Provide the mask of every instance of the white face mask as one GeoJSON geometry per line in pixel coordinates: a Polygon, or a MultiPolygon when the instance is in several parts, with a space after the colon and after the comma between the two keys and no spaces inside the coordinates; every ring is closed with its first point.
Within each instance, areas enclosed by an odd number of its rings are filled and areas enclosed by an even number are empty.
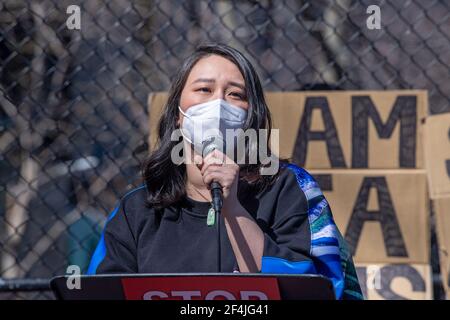
{"type": "Polygon", "coordinates": [[[192,106],[185,112],[182,111],[180,106],[178,107],[180,111],[184,116],[181,133],[186,140],[193,145],[196,151],[201,154],[202,150],[202,143],[212,136],[220,136],[225,142],[226,140],[227,129],[237,129],[242,128],[245,123],[247,116],[247,111],[231,104],[222,99],[217,99],[208,102],[192,106]]]}

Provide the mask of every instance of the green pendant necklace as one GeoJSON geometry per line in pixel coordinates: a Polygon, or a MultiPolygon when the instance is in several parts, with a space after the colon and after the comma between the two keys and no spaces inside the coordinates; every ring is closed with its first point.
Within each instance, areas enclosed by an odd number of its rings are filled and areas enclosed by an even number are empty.
{"type": "Polygon", "coordinates": [[[208,209],[207,220],[207,225],[209,226],[213,226],[215,223],[215,211],[211,203],[211,206],[209,210],[208,209]]]}

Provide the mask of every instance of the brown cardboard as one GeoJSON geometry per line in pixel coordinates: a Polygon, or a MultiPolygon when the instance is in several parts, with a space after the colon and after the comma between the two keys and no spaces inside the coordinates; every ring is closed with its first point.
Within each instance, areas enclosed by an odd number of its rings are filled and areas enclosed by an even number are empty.
{"type": "Polygon", "coordinates": [[[428,203],[425,171],[416,169],[408,170],[369,170],[365,169],[355,170],[345,170],[309,170],[319,183],[325,196],[330,204],[335,221],[350,247],[356,262],[367,263],[388,263],[429,264],[429,230],[428,203]],[[369,219],[380,219],[371,221],[369,219]]]}
{"type": "Polygon", "coordinates": [[[442,198],[433,200],[434,211],[436,218],[436,231],[438,239],[440,264],[441,274],[444,290],[446,291],[447,299],[450,299],[450,286],[449,282],[450,268],[450,256],[449,258],[450,250],[450,197],[448,198],[442,198]]]}
{"type": "Polygon", "coordinates": [[[361,264],[356,265],[359,280],[365,299],[372,300],[431,300],[433,297],[431,275],[431,267],[426,264],[361,264]]]}
{"type": "Polygon", "coordinates": [[[149,122],[149,147],[150,151],[154,149],[157,141],[158,131],[158,124],[164,107],[167,100],[168,96],[167,92],[157,92],[149,95],[148,100],[149,122]]]}
{"type": "Polygon", "coordinates": [[[425,132],[425,158],[429,181],[431,198],[436,199],[441,197],[446,198],[450,197],[450,114],[443,114],[429,117],[426,119],[425,132]]]}
{"type": "Polygon", "coordinates": [[[292,157],[294,161],[301,166],[312,169],[345,168],[377,168],[386,169],[403,167],[412,168],[423,168],[422,145],[422,128],[420,120],[425,117],[427,104],[426,91],[356,91],[334,92],[273,92],[265,94],[274,119],[274,128],[280,128],[280,154],[284,157],[292,157]],[[398,98],[405,98],[416,101],[412,104],[404,104],[403,108],[416,107],[415,126],[413,131],[404,131],[403,142],[400,147],[400,126],[395,120],[390,137],[386,139],[380,139],[372,120],[363,121],[364,117],[356,111],[361,104],[354,101],[372,102],[373,106],[379,114],[382,124],[385,124],[398,98]],[[318,141],[310,140],[306,141],[308,131],[313,131],[324,132],[327,127],[326,134],[330,142],[329,147],[323,139],[318,141]],[[361,123],[367,123],[368,139],[366,146],[368,150],[367,163],[362,160],[363,148],[357,148],[364,145],[362,137],[361,123]],[[409,158],[409,164],[400,163],[400,150],[409,145],[415,145],[415,150],[409,158]],[[304,130],[308,127],[307,114],[311,114],[311,124],[308,130],[304,130]],[[356,120],[354,123],[352,113],[355,113],[356,120]],[[326,117],[329,110],[330,117],[326,117]],[[307,125],[302,128],[302,123],[307,125]],[[410,135],[415,130],[415,135],[410,135]]]}

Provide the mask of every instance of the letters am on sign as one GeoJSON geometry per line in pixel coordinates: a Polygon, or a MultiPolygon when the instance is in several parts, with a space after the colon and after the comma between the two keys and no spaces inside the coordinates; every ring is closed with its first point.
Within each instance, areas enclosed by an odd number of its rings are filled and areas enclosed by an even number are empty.
{"type": "Polygon", "coordinates": [[[280,155],[285,158],[291,158],[296,164],[309,169],[350,168],[368,168],[385,169],[408,168],[423,168],[423,120],[426,116],[427,106],[427,92],[419,90],[405,90],[401,91],[361,91],[271,92],[266,94],[267,101],[273,117],[274,128],[280,128],[280,155]]]}
{"type": "Polygon", "coordinates": [[[427,264],[429,260],[429,230],[428,203],[426,181],[426,174],[424,170],[379,170],[356,169],[352,170],[310,170],[322,189],[331,207],[335,221],[345,238],[354,256],[355,261],[361,263],[404,263],[427,264]]]}

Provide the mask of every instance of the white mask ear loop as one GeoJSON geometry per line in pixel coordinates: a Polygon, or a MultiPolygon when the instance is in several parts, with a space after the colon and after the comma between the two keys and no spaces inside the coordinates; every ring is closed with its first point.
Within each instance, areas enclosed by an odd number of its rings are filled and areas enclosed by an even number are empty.
{"type": "Polygon", "coordinates": [[[188,117],[190,116],[187,116],[185,112],[184,113],[180,106],[178,106],[179,111],[184,115],[182,116],[188,117]]]}
{"type": "MultiPolygon", "coordinates": [[[[187,137],[184,133],[183,128],[182,130],[182,125],[180,125],[180,130],[183,137],[187,141],[191,144],[192,144],[192,143],[191,139],[187,138],[187,137]]],[[[180,106],[178,106],[179,111],[183,114],[184,117],[189,118],[189,116],[185,115],[187,114],[183,112],[180,106]]],[[[183,121],[185,121],[184,119],[183,121]]]]}

